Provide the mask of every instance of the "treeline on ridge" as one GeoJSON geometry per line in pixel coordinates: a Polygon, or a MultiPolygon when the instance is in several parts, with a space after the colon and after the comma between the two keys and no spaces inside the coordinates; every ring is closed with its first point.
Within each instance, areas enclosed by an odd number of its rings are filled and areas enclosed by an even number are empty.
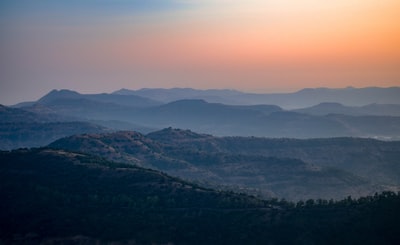
{"type": "Polygon", "coordinates": [[[398,244],[400,193],[386,192],[356,199],[349,197],[340,201],[315,200],[311,199],[294,203],[278,199],[261,200],[251,196],[209,189],[174,178],[159,172],[130,165],[113,163],[100,158],[79,153],[43,148],[28,150],[18,150],[10,152],[0,152],[0,194],[2,198],[0,205],[0,241],[5,244],[16,244],[65,243],[78,240],[102,243],[113,241],[122,243],[151,244],[163,244],[167,243],[180,244],[398,244]]]}

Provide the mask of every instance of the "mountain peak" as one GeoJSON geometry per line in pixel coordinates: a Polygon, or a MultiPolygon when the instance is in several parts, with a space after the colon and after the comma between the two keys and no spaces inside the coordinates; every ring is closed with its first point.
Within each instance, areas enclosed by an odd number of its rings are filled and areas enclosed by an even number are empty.
{"type": "Polygon", "coordinates": [[[74,95],[79,95],[79,93],[75,91],[67,89],[63,89],[57,90],[58,89],[54,89],[47,94],[48,95],[62,95],[66,96],[69,95],[67,96],[74,95]]]}
{"type": "Polygon", "coordinates": [[[56,99],[75,98],[77,98],[82,95],[78,93],[78,92],[66,89],[63,89],[59,90],[53,89],[53,90],[41,98],[40,98],[38,102],[48,102],[52,101],[56,99]]]}
{"type": "Polygon", "coordinates": [[[112,94],[119,95],[131,95],[135,94],[135,91],[133,90],[128,89],[124,88],[117,90],[113,92],[112,93],[112,94]]]}
{"type": "Polygon", "coordinates": [[[334,102],[325,102],[321,103],[317,105],[313,106],[313,108],[319,108],[317,107],[324,108],[341,108],[345,107],[340,103],[334,102]]]}

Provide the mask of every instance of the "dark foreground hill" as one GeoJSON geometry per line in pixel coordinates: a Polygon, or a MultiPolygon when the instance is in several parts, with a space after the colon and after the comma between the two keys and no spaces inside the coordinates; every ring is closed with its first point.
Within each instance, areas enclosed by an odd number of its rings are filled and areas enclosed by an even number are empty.
{"type": "Polygon", "coordinates": [[[217,187],[257,194],[267,198],[272,196],[294,200],[313,198],[340,199],[349,195],[358,196],[373,194],[377,191],[388,190],[397,191],[400,185],[399,177],[400,167],[398,160],[400,156],[400,142],[384,142],[375,140],[346,138],[305,140],[283,139],[273,139],[249,137],[214,137],[210,135],[198,134],[191,131],[169,128],[146,135],[135,132],[122,131],[114,133],[77,135],[61,139],[51,144],[50,147],[88,153],[101,156],[111,160],[118,161],[164,171],[171,175],[217,187]]]}
{"type": "Polygon", "coordinates": [[[398,236],[400,212],[400,196],[392,192],[354,200],[350,198],[338,202],[318,200],[310,200],[296,204],[275,200],[265,201],[244,195],[211,190],[168,176],[159,172],[122,164],[112,163],[96,157],[59,150],[43,149],[34,149],[9,152],[0,152],[0,194],[2,198],[0,205],[0,244],[111,244],[194,244],[398,244],[399,240],[398,236]]]}

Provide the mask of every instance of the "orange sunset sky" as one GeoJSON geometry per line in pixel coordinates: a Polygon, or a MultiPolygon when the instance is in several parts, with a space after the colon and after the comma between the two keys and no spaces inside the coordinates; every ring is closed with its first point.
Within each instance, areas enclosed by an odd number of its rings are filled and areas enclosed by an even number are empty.
{"type": "Polygon", "coordinates": [[[66,88],[88,93],[109,92],[122,88],[162,87],[225,88],[254,92],[282,92],[293,91],[306,87],[333,87],[400,86],[400,0],[338,0],[332,1],[310,0],[223,0],[219,1],[203,0],[149,0],[145,1],[109,0],[63,0],[30,1],[26,0],[3,0],[0,4],[0,87],[0,103],[9,104],[35,99],[52,89],[66,88]]]}

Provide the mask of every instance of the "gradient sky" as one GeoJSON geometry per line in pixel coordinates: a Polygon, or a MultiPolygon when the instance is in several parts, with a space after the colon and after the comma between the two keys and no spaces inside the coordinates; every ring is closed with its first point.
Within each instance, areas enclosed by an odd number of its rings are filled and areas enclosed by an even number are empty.
{"type": "Polygon", "coordinates": [[[37,99],[52,89],[68,88],[85,93],[109,92],[122,88],[163,87],[226,88],[255,92],[279,92],[292,91],[306,87],[333,87],[400,86],[400,0],[338,0],[332,1],[308,0],[142,0],[0,0],[0,103],[8,104],[37,99]]]}

